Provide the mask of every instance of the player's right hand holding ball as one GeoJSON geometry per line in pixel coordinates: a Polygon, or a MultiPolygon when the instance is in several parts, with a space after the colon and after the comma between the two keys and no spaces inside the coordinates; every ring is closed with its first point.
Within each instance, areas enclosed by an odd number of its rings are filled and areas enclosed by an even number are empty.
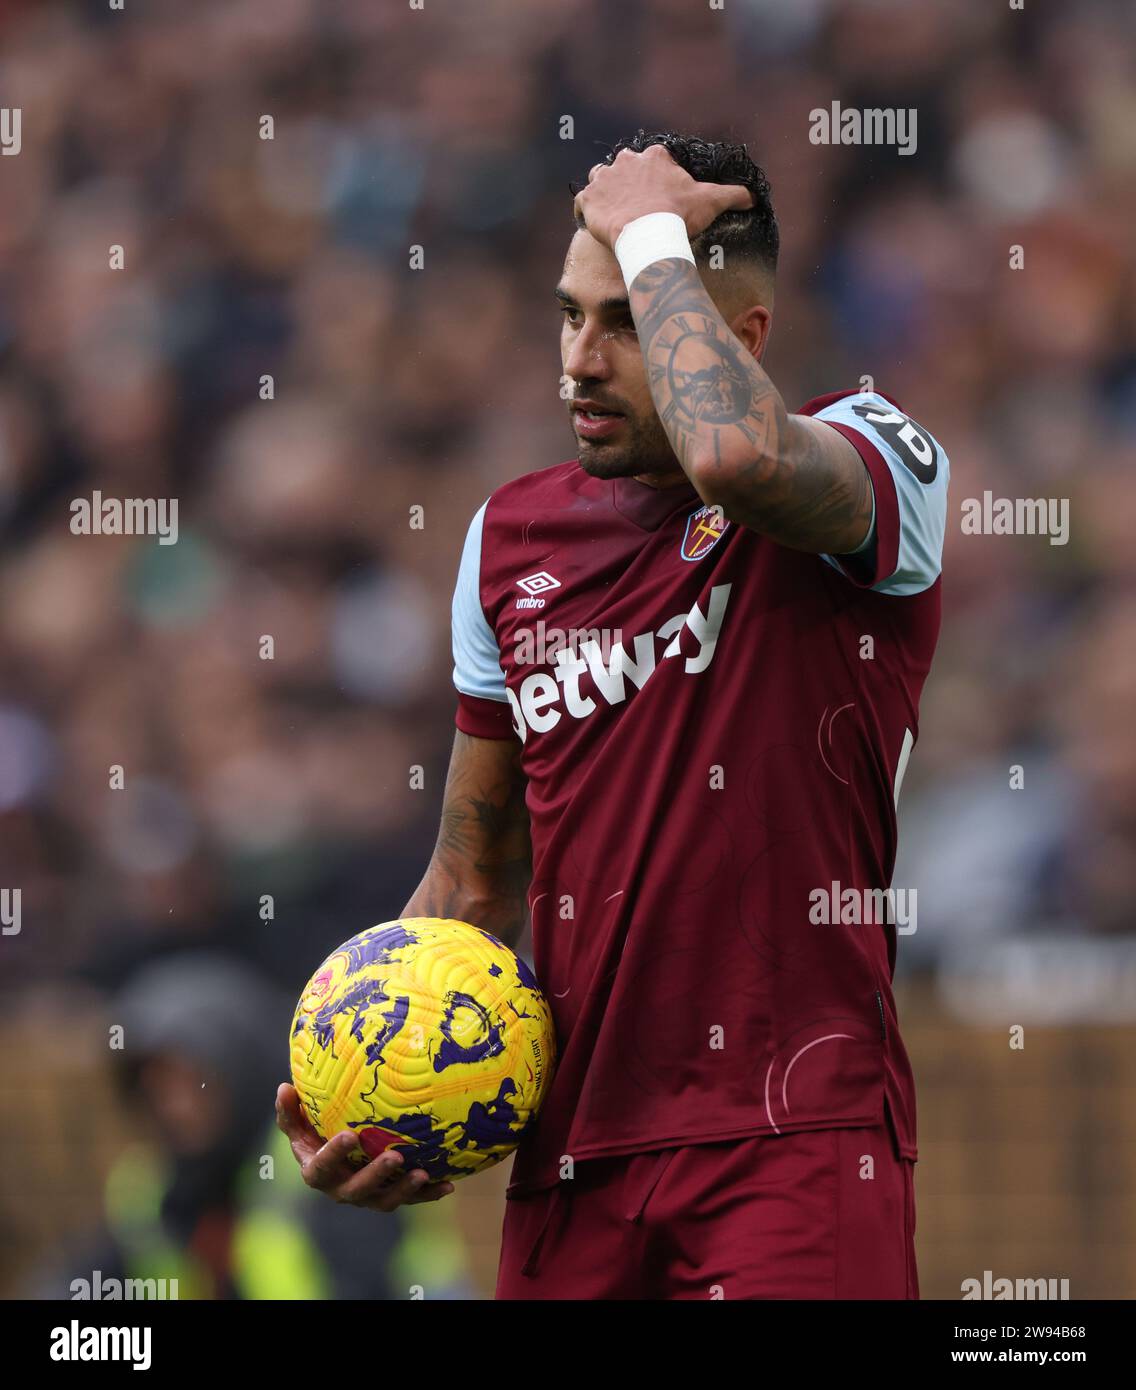
{"type": "Polygon", "coordinates": [[[395,1211],[399,1206],[438,1200],[453,1191],[453,1182],[430,1182],[427,1173],[419,1168],[405,1174],[403,1156],[393,1148],[383,1152],[360,1168],[348,1159],[359,1143],[354,1133],[346,1129],[325,1143],[304,1114],[298,1093],[292,1084],[280,1084],[276,1097],[276,1123],[288,1138],[306,1184],[339,1202],[384,1212],[395,1211]]]}

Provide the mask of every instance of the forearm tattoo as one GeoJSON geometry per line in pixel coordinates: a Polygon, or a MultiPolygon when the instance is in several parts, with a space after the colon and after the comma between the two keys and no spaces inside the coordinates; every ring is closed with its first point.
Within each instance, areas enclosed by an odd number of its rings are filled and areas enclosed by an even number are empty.
{"type": "Polygon", "coordinates": [[[528,915],[526,899],[532,871],[529,815],[525,799],[526,781],[519,767],[519,751],[505,772],[488,770],[474,752],[476,742],[458,731],[445,792],[437,843],[427,873],[403,915],[424,915],[469,920],[511,944],[519,938],[528,915]]]}
{"type": "Polygon", "coordinates": [[[656,408],[678,459],[688,474],[697,472],[703,483],[729,497],[726,514],[788,545],[807,550],[854,548],[867,532],[872,510],[872,489],[866,469],[851,456],[837,434],[792,421],[773,382],[724,321],[691,262],[677,258],[655,262],[637,276],[629,296],[656,408]]]}

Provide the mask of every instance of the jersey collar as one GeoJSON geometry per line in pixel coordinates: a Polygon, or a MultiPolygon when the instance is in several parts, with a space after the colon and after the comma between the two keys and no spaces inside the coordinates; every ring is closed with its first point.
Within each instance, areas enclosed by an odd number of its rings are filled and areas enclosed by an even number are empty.
{"type": "Polygon", "coordinates": [[[657,488],[628,477],[611,479],[613,507],[644,531],[654,531],[678,511],[688,509],[694,501],[699,501],[699,495],[689,480],[666,488],[657,488]]]}

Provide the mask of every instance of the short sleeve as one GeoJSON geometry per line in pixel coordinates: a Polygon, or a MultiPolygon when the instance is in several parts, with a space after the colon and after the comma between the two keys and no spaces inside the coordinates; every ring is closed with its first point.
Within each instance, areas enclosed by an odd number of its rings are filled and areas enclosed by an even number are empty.
{"type": "Polygon", "coordinates": [[[864,392],[839,397],[815,411],[815,417],[837,428],[858,450],[871,478],[874,496],[874,544],[854,559],[848,556],[823,556],[824,560],[858,586],[897,596],[915,595],[931,587],[939,577],[946,521],[949,460],[939,442],[882,394],[864,392]]]}
{"type": "Polygon", "coordinates": [[[457,727],[475,737],[510,738],[515,737],[497,640],[484,612],[481,599],[481,554],[484,520],[488,501],[478,510],[470,524],[463,549],[452,605],[453,681],[458,693],[457,727]]]}

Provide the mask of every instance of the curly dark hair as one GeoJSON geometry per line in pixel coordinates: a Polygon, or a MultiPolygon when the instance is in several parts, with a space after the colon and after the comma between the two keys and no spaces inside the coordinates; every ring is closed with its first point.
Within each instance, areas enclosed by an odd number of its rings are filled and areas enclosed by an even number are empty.
{"type": "MultiPolygon", "coordinates": [[[[744,143],[716,142],[672,132],[648,133],[641,129],[633,136],[616,142],[601,162],[611,164],[620,151],[626,149],[639,153],[651,146],[662,145],[678,165],[698,181],[743,185],[751,192],[754,205],[750,210],[728,210],[691,241],[697,259],[705,259],[712,245],[721,246],[727,259],[735,256],[756,260],[771,273],[776,270],[779,251],[779,230],[771,199],[771,189],[767,175],[751,158],[744,143]]],[[[574,196],[585,184],[570,185],[574,196]]]]}

